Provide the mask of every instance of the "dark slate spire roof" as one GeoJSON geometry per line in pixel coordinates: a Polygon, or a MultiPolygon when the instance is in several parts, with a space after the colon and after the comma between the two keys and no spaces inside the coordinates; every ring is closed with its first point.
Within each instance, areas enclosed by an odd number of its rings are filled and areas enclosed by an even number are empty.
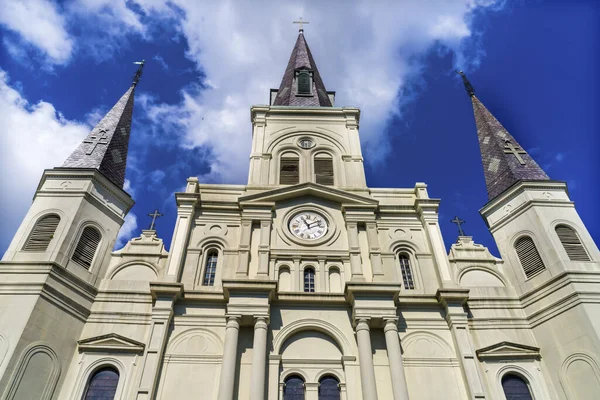
{"type": "Polygon", "coordinates": [[[328,96],[327,92],[307,43],[304,37],[302,29],[299,34],[295,45],[292,52],[273,105],[280,106],[315,106],[332,107],[332,104],[328,96]],[[307,69],[313,71],[313,96],[296,96],[295,72],[300,69],[307,69]]]}
{"type": "Polygon", "coordinates": [[[467,91],[471,97],[477,130],[487,190],[489,200],[493,199],[518,181],[529,181],[550,180],[542,169],[518,143],[514,138],[479,100],[475,95],[473,88],[464,74],[460,72],[467,91]]]}
{"type": "Polygon", "coordinates": [[[67,159],[60,168],[72,168],[97,169],[113,183],[122,188],[124,183],[129,141],[134,103],[135,82],[114,106],[93,129],[87,137],[67,159]]]}

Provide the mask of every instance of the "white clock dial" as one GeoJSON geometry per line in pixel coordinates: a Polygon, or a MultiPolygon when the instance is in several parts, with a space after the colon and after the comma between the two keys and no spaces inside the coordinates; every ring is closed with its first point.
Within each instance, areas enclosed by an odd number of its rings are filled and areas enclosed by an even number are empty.
{"type": "Polygon", "coordinates": [[[318,213],[307,211],[296,214],[289,222],[289,228],[292,234],[300,239],[311,240],[315,240],[321,238],[327,233],[328,227],[326,219],[318,213]]]}

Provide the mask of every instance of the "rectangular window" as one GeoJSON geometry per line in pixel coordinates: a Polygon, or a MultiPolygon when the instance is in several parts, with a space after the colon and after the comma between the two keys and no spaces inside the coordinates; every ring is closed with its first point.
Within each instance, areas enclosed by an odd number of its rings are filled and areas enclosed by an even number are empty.
{"type": "Polygon", "coordinates": [[[299,183],[299,159],[295,158],[281,158],[280,179],[280,184],[285,185],[291,185],[299,183]]]}
{"type": "Polygon", "coordinates": [[[334,185],[333,163],[332,159],[315,159],[314,162],[315,171],[316,183],[324,185],[334,185]]]}

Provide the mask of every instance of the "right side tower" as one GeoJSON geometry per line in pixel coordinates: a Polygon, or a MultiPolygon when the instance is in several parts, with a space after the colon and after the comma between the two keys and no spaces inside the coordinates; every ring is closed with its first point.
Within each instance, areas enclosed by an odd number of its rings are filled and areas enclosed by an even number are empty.
{"type": "Polygon", "coordinates": [[[516,291],[526,315],[528,324],[538,342],[543,362],[560,399],[590,400],[600,398],[600,253],[569,196],[566,182],[552,180],[479,100],[466,76],[461,72],[463,82],[472,102],[489,201],[480,211],[496,242],[510,279],[516,291]]]}

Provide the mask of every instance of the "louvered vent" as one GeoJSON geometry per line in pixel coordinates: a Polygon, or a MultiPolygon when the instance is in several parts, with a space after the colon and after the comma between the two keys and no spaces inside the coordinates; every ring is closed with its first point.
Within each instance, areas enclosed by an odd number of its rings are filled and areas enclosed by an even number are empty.
{"type": "Polygon", "coordinates": [[[90,227],[86,227],[83,231],[72,257],[72,260],[83,267],[87,269],[90,267],[97,248],[101,240],[101,236],[97,229],[90,227]]]}
{"type": "Polygon", "coordinates": [[[23,248],[23,251],[33,251],[42,252],[46,251],[52,239],[60,221],[60,217],[54,214],[52,215],[47,215],[40,219],[34,227],[28,239],[23,248]]]}
{"type": "Polygon", "coordinates": [[[280,180],[280,184],[288,185],[297,184],[299,183],[299,160],[294,158],[282,158],[281,161],[280,180]]]}
{"type": "Polygon", "coordinates": [[[311,77],[309,72],[303,71],[298,74],[297,81],[297,94],[300,95],[311,95],[311,77]]]}
{"type": "Polygon", "coordinates": [[[563,225],[556,226],[556,232],[570,260],[575,261],[590,261],[590,259],[579,239],[576,232],[571,228],[567,226],[563,225]]]}
{"type": "Polygon", "coordinates": [[[527,278],[529,278],[545,270],[545,266],[537,250],[533,241],[530,237],[525,236],[521,238],[516,242],[515,247],[518,256],[524,271],[527,278]]]}
{"type": "Polygon", "coordinates": [[[315,159],[314,162],[316,181],[316,183],[326,185],[334,185],[333,163],[332,159],[315,159]]]}

